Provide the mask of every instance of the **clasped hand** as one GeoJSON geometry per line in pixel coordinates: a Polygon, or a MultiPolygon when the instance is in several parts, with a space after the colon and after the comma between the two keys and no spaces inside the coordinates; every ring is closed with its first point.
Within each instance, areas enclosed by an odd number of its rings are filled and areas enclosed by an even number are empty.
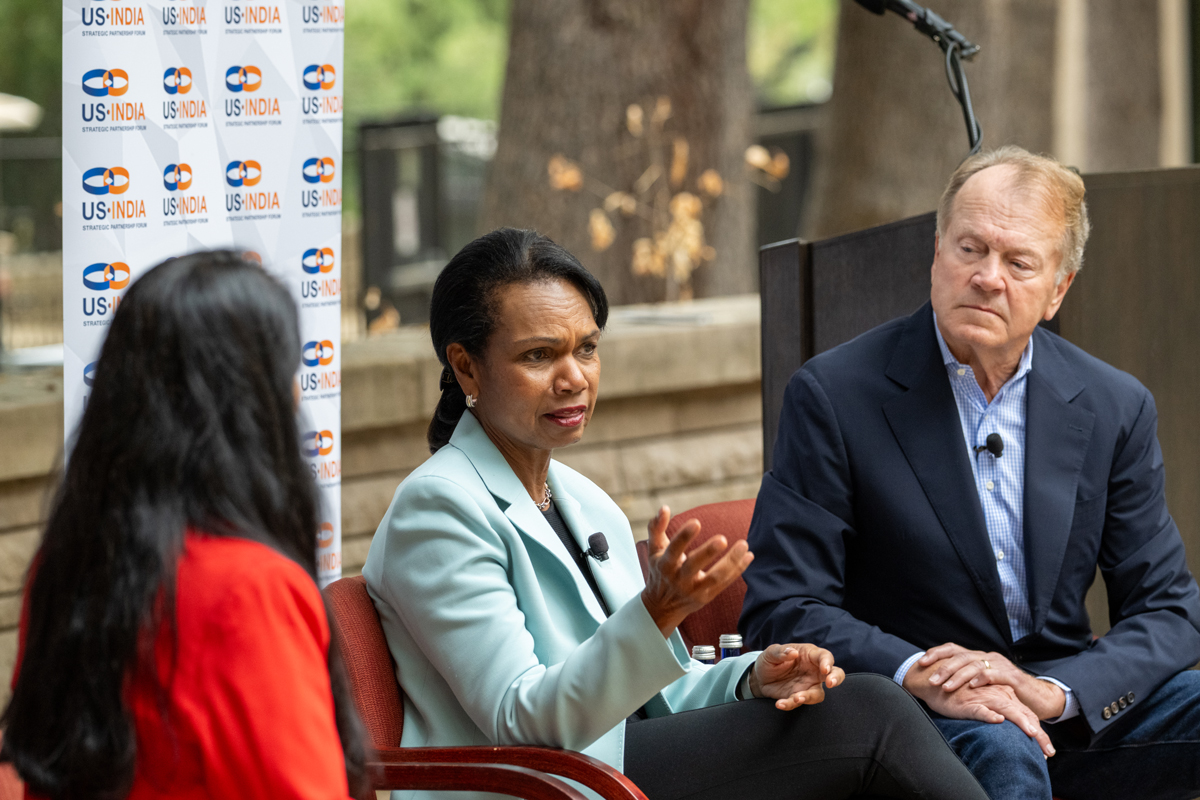
{"type": "Polygon", "coordinates": [[[832,653],[815,645],[806,644],[773,644],[760,653],[751,673],[750,686],[753,696],[776,699],[775,707],[788,712],[802,705],[812,705],[823,701],[825,688],[832,688],[844,681],[845,675],[841,668],[835,667],[832,653]]]}
{"type": "MultiPolygon", "coordinates": [[[[668,637],[687,616],[707,604],[742,574],[754,558],[745,541],[739,541],[730,546],[724,536],[713,537],[689,553],[687,548],[701,530],[698,520],[688,520],[671,540],[665,535],[671,514],[665,505],[649,525],[649,578],[641,599],[663,636],[668,637]]],[[[833,688],[844,680],[844,672],[835,665],[831,652],[810,644],[775,644],[760,653],[751,674],[750,687],[754,696],[775,699],[777,709],[786,710],[822,702],[825,688],[833,688]]]]}
{"type": "Polygon", "coordinates": [[[929,649],[913,666],[904,678],[904,687],[942,716],[958,719],[972,719],[993,723],[1010,720],[1037,742],[1047,757],[1055,755],[1054,748],[1039,721],[1061,716],[1065,703],[1065,694],[1058,686],[1030,675],[998,653],[969,650],[952,642],[929,649]]]}

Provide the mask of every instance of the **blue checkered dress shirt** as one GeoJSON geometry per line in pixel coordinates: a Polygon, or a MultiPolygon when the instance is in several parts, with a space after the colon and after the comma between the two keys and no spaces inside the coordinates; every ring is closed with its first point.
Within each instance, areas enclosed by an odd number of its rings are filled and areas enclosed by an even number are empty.
{"type": "Polygon", "coordinates": [[[1032,337],[1023,352],[1015,374],[1004,384],[989,404],[970,366],[962,365],[953,357],[935,324],[935,330],[956,403],[990,542],[1001,582],[1003,597],[1013,640],[1018,641],[1032,630],[1032,618],[1028,602],[1023,529],[1024,460],[1026,419],[1026,378],[1032,364],[1032,337]],[[1003,441],[1002,457],[997,458],[986,450],[977,453],[990,433],[998,433],[1003,441]]]}
{"type": "MultiPolygon", "coordinates": [[[[992,550],[1001,582],[1003,599],[1013,640],[1017,641],[1032,632],[1032,620],[1027,591],[1023,521],[1027,375],[1032,365],[1032,337],[1024,350],[1015,373],[1000,389],[989,404],[970,366],[960,364],[951,353],[937,325],[934,315],[935,332],[956,403],[992,550]],[[990,433],[998,433],[1003,441],[1002,457],[997,458],[985,449],[977,453],[975,448],[984,446],[990,433]]],[[[1058,681],[1043,677],[1057,685],[1067,694],[1064,714],[1056,722],[1078,714],[1078,705],[1070,689],[1058,681]]],[[[902,664],[894,679],[901,684],[911,665],[924,653],[917,653],[902,664]]]]}

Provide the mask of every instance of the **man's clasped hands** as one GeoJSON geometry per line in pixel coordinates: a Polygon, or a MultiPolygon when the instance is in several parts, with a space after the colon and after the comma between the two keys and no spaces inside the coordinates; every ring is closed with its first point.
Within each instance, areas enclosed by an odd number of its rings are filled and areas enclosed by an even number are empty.
{"type": "Polygon", "coordinates": [[[1057,719],[1064,711],[1067,696],[1059,686],[1029,674],[998,653],[970,650],[955,643],[947,643],[928,650],[909,670],[902,683],[910,693],[924,701],[932,710],[945,717],[998,723],[1007,718],[1038,743],[1046,757],[1053,756],[1056,751],[1038,721],[1057,719]]]}

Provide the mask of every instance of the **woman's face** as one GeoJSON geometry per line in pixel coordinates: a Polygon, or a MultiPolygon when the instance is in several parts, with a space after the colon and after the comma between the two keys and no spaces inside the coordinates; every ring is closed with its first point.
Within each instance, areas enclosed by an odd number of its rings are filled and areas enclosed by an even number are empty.
{"type": "Polygon", "coordinates": [[[571,284],[558,279],[527,284],[513,284],[499,290],[495,299],[497,323],[482,358],[471,358],[460,345],[451,345],[447,352],[465,392],[477,396],[475,415],[501,450],[549,450],[578,442],[594,410],[600,373],[599,343],[600,333],[585,297],[571,284]]]}

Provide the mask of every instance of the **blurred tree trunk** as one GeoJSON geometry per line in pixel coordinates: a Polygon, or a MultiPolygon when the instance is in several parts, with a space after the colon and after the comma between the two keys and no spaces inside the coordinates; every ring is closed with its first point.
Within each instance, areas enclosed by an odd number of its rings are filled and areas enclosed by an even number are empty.
{"type": "Polygon", "coordinates": [[[643,106],[647,130],[657,97],[669,97],[672,112],[663,132],[666,142],[683,136],[688,144],[688,169],[677,184],[662,176],[650,192],[661,200],[680,190],[706,197],[701,220],[706,241],[715,249],[715,259],[703,262],[691,279],[697,297],[753,291],[757,283],[754,256],[754,193],[745,173],[744,152],[750,141],[754,100],[746,66],[745,43],[749,0],[513,0],[509,55],[500,117],[498,146],[485,191],[483,223],[485,230],[504,225],[539,229],[575,253],[601,280],[614,303],[663,300],[665,279],[632,273],[633,240],[653,235],[649,221],[609,212],[616,234],[611,246],[599,253],[593,249],[588,216],[603,203],[607,189],[629,191],[651,164],[646,135],[634,137],[627,124],[627,109],[632,103],[643,106]],[[558,153],[579,164],[586,178],[583,190],[575,192],[556,190],[549,185],[547,164],[558,153]],[[724,179],[724,192],[714,199],[700,193],[696,179],[711,167],[724,179]]]}
{"type": "Polygon", "coordinates": [[[1160,78],[1159,3],[1153,0],[1088,0],[1086,18],[1086,149],[1081,167],[1089,172],[1146,169],[1159,166],[1162,99],[1160,78]]]}
{"type": "MultiPolygon", "coordinates": [[[[966,70],[985,149],[1014,143],[1036,152],[1054,153],[1086,171],[1157,167],[1161,105],[1158,60],[1158,3],[1150,0],[939,0],[930,5],[982,50],[966,70]],[[1064,48],[1059,11],[1076,3],[1077,39],[1064,48]],[[1081,110],[1075,117],[1062,113],[1064,102],[1081,110]],[[1064,73],[1062,59],[1078,58],[1078,63],[1064,73]]],[[[896,15],[874,16],[850,0],[842,0],[833,94],[818,145],[818,165],[812,212],[800,229],[808,238],[821,238],[933,210],[949,175],[966,155],[968,147],[961,111],[949,91],[940,49],[896,15]]]]}
{"type": "MultiPolygon", "coordinates": [[[[940,48],[897,15],[875,16],[849,0],[842,0],[834,82],[827,123],[819,139],[817,186],[810,232],[816,238],[854,230],[933,210],[949,175],[967,154],[968,146],[962,114],[949,89],[940,48]]],[[[932,8],[983,49],[965,69],[986,148],[1013,142],[1036,152],[1050,151],[1053,140],[1053,90],[1056,0],[937,0],[932,8]]]]}

